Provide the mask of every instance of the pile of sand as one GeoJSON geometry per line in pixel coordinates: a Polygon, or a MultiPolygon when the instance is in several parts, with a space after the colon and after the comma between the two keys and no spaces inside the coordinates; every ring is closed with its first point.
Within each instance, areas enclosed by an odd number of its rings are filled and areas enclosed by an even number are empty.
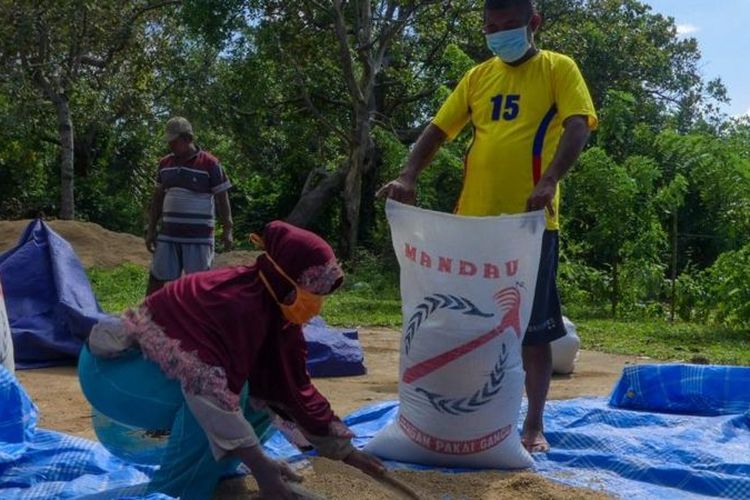
{"type": "MultiPolygon", "coordinates": [[[[427,499],[540,500],[603,499],[610,498],[605,494],[589,490],[574,488],[559,484],[532,473],[483,472],[454,474],[426,471],[395,471],[390,474],[400,482],[406,485],[422,499],[427,499]]],[[[305,479],[301,486],[311,493],[329,500],[409,500],[413,497],[389,484],[374,479],[347,465],[322,458],[312,458],[312,466],[301,471],[305,479]]],[[[213,499],[220,500],[243,497],[259,498],[257,483],[249,476],[241,480],[237,479],[222,483],[213,499]]]]}
{"type": "MultiPolygon", "coordinates": [[[[124,263],[131,263],[143,266],[150,265],[151,255],[146,249],[143,238],[129,234],[110,231],[97,224],[87,222],[55,220],[46,222],[51,228],[71,244],[85,267],[115,267],[124,263]]],[[[15,221],[0,221],[0,252],[7,250],[16,244],[30,220],[19,220],[15,221]]]]}
{"type": "MultiPolygon", "coordinates": [[[[126,233],[120,233],[108,230],[95,223],[76,221],[53,220],[47,222],[51,228],[71,244],[85,267],[94,267],[111,268],[127,263],[135,264],[145,267],[149,266],[151,261],[151,254],[147,251],[143,238],[126,233]]],[[[32,221],[31,220],[0,221],[0,253],[5,251],[15,246],[26,227],[32,221]]],[[[253,261],[258,252],[240,251],[229,252],[217,254],[213,267],[247,264],[253,261]]]]}

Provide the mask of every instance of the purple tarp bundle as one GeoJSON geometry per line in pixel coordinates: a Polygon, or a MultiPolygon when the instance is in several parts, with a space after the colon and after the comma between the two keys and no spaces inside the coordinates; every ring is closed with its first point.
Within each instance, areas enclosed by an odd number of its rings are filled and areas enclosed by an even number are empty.
{"type": "Polygon", "coordinates": [[[5,295],[6,307],[14,343],[16,367],[20,369],[50,366],[68,363],[75,360],[85,338],[93,325],[103,314],[96,300],[82,265],[70,244],[41,220],[37,219],[29,224],[15,247],[0,256],[0,277],[5,295]]]}

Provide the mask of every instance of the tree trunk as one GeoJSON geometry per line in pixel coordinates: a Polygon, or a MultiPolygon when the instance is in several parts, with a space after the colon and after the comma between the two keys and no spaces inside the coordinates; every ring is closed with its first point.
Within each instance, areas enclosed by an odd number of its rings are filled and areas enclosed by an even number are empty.
{"type": "MultiPolygon", "coordinates": [[[[327,174],[324,178],[313,187],[303,192],[290,214],[286,217],[286,221],[297,226],[307,228],[311,226],[313,222],[330,200],[341,191],[346,175],[346,167],[343,167],[335,172],[327,174]]],[[[309,175],[316,175],[315,170],[309,175]]]]}
{"type": "Polygon", "coordinates": [[[59,217],[64,220],[73,220],[75,215],[74,198],[74,131],[72,119],[67,97],[64,95],[55,95],[53,99],[57,114],[58,130],[60,141],[60,172],[61,182],[60,186],[61,192],[59,217]]]}
{"type": "Polygon", "coordinates": [[[345,181],[343,193],[344,207],[342,221],[342,234],[341,249],[343,258],[348,259],[352,257],[357,246],[359,235],[363,175],[369,168],[372,157],[373,142],[371,136],[370,113],[369,105],[358,106],[355,116],[355,141],[350,150],[350,164],[345,181]]]}
{"type": "Polygon", "coordinates": [[[364,145],[360,144],[354,147],[352,151],[349,169],[344,183],[343,198],[344,208],[342,216],[342,228],[341,251],[343,259],[348,259],[352,257],[358,242],[362,191],[362,180],[364,168],[364,145]]]}
{"type": "Polygon", "coordinates": [[[359,246],[365,245],[369,248],[372,248],[373,240],[372,236],[375,229],[378,215],[381,209],[377,202],[375,195],[380,186],[379,181],[379,172],[382,168],[383,161],[382,156],[382,150],[374,143],[368,157],[369,159],[366,169],[363,176],[362,187],[362,196],[360,212],[360,217],[359,246]]]}

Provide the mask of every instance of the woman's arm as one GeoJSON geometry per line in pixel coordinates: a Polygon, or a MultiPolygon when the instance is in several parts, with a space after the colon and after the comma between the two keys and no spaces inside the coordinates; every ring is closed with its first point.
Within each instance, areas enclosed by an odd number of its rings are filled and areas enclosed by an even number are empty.
{"type": "Polygon", "coordinates": [[[280,410],[280,415],[296,424],[321,456],[336,460],[341,460],[364,471],[368,474],[378,476],[386,471],[380,460],[355,449],[351,441],[354,435],[335,415],[328,401],[318,390],[313,383],[306,368],[307,351],[301,327],[289,327],[278,336],[280,357],[276,363],[269,363],[257,378],[252,378],[251,394],[266,400],[271,406],[280,410]]]}
{"type": "Polygon", "coordinates": [[[228,456],[238,458],[251,470],[257,481],[264,498],[272,498],[289,499],[293,498],[292,492],[284,482],[288,480],[298,482],[302,478],[292,471],[287,464],[270,459],[263,451],[253,428],[245,418],[241,410],[227,410],[208,397],[188,393],[183,391],[188,407],[206,434],[214,457],[218,461],[228,456]]]}

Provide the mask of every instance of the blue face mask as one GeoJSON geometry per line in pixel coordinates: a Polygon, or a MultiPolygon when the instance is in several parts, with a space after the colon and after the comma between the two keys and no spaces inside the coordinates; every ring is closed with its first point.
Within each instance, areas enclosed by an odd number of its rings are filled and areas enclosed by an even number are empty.
{"type": "Polygon", "coordinates": [[[500,31],[486,35],[487,44],[489,49],[502,60],[507,63],[512,63],[521,59],[529,49],[531,45],[528,39],[527,25],[519,28],[500,31]]]}

